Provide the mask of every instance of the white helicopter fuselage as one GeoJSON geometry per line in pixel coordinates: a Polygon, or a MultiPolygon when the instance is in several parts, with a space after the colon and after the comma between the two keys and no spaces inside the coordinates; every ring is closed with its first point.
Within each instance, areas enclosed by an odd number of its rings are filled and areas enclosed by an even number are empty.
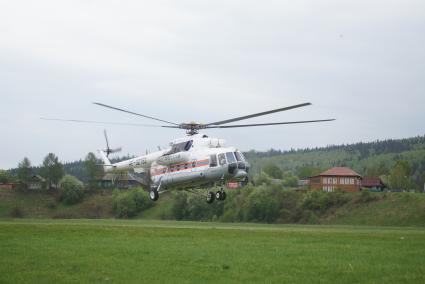
{"type": "Polygon", "coordinates": [[[175,140],[170,143],[171,148],[155,152],[131,159],[113,164],[110,163],[105,153],[99,149],[99,151],[105,164],[104,166],[105,172],[111,172],[119,170],[134,170],[134,172],[148,174],[148,186],[160,192],[173,189],[185,189],[199,187],[211,187],[217,184],[223,184],[229,181],[241,181],[246,179],[248,174],[249,165],[240,151],[233,147],[224,147],[225,141],[221,139],[213,138],[198,134],[199,135],[190,136],[175,140]]]}

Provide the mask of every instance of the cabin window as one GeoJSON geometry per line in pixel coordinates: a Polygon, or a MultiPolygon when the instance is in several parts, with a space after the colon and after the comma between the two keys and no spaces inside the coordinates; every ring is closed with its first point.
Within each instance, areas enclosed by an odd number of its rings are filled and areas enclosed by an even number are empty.
{"type": "Polygon", "coordinates": [[[218,155],[219,164],[222,166],[223,165],[227,164],[225,156],[222,152],[221,154],[218,155]]]}
{"type": "Polygon", "coordinates": [[[236,163],[236,159],[233,153],[232,152],[228,152],[227,151],[226,156],[228,163],[236,163]]]}
{"type": "Polygon", "coordinates": [[[217,157],[214,153],[214,155],[210,155],[210,167],[216,167],[218,165],[217,162],[217,157]]]}

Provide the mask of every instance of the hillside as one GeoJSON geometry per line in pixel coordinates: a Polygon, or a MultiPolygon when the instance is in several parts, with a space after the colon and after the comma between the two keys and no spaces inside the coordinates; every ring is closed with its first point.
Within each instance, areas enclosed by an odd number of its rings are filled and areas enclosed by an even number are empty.
{"type": "Polygon", "coordinates": [[[422,190],[425,182],[425,136],[396,140],[377,141],[368,143],[359,143],[350,145],[330,146],[322,148],[306,149],[283,151],[271,150],[267,152],[261,152],[251,151],[245,154],[252,165],[252,170],[254,174],[258,173],[268,164],[275,164],[285,171],[289,171],[301,178],[306,178],[305,173],[317,173],[326,169],[337,166],[346,166],[351,168],[362,175],[375,176],[388,175],[397,161],[404,160],[408,162],[410,167],[410,173],[414,186],[418,190],[422,190]]]}
{"type": "MultiPolygon", "coordinates": [[[[280,195],[278,214],[272,223],[281,223],[292,224],[296,223],[354,225],[399,226],[412,226],[425,227],[425,194],[417,193],[370,193],[320,194],[316,196],[303,192],[283,191],[280,195]]],[[[55,196],[43,193],[24,193],[4,191],[0,191],[0,218],[52,218],[56,219],[103,218],[114,218],[113,203],[113,194],[109,192],[98,194],[87,195],[81,204],[66,206],[57,202],[55,196]]],[[[188,214],[178,219],[201,221],[246,222],[253,219],[237,219],[236,215],[245,214],[237,211],[240,204],[249,204],[250,195],[255,194],[255,189],[247,188],[247,190],[240,190],[229,192],[229,199],[224,203],[215,203],[215,207],[206,204],[202,198],[190,195],[188,199],[196,202],[187,204],[185,210],[188,214]],[[217,208],[221,208],[221,215],[217,213],[217,208]]],[[[134,218],[138,219],[161,220],[176,220],[175,208],[179,198],[174,194],[164,194],[155,205],[141,212],[134,218]]],[[[267,211],[257,202],[257,210],[267,211]]]]}

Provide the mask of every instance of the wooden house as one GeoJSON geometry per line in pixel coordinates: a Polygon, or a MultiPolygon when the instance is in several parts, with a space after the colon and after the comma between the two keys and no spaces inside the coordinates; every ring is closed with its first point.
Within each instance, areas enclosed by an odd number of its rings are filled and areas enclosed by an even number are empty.
{"type": "Polygon", "coordinates": [[[363,177],[361,186],[364,188],[368,189],[372,191],[383,191],[386,186],[385,185],[379,177],[363,177]]]}
{"type": "Polygon", "coordinates": [[[336,167],[328,170],[316,176],[310,177],[309,180],[310,188],[317,190],[322,190],[326,192],[333,192],[337,190],[341,190],[345,191],[352,192],[360,191],[362,178],[360,175],[351,169],[346,167],[336,167]]]}

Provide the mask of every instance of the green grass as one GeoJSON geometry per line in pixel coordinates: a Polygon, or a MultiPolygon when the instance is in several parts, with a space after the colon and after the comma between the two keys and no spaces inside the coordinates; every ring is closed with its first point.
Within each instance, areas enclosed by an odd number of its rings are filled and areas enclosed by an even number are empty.
{"type": "Polygon", "coordinates": [[[0,220],[0,283],[90,283],[94,282],[129,283],[254,283],[425,283],[425,230],[421,228],[326,226],[235,224],[160,221],[76,220],[24,220],[0,220]]]}
{"type": "Polygon", "coordinates": [[[378,200],[363,204],[356,204],[351,202],[342,207],[337,209],[333,214],[326,216],[322,223],[329,224],[356,225],[385,226],[420,226],[425,227],[425,194],[415,193],[371,193],[371,196],[376,196],[378,200]]]}

